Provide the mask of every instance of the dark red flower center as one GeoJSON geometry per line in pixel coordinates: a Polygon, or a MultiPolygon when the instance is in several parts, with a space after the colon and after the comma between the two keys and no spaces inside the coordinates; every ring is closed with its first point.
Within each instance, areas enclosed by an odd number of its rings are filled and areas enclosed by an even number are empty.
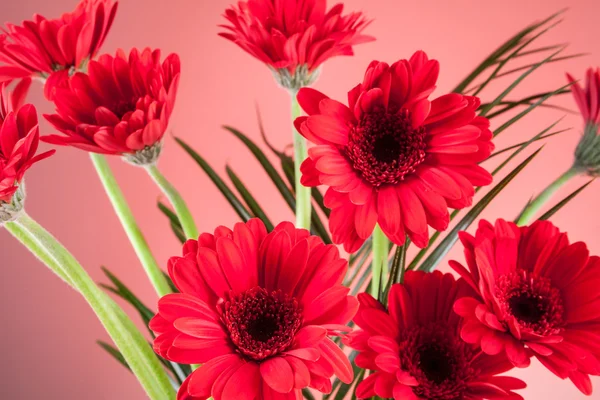
{"type": "Polygon", "coordinates": [[[422,327],[418,327],[403,333],[403,342],[401,346],[400,356],[402,369],[412,375],[418,381],[418,386],[413,387],[413,391],[419,398],[437,400],[454,400],[463,399],[468,383],[478,374],[471,366],[471,362],[476,354],[471,347],[460,339],[456,332],[442,322],[422,327]]]}
{"type": "Polygon", "coordinates": [[[555,334],[560,330],[564,322],[564,307],[562,298],[558,289],[552,286],[551,281],[546,278],[532,275],[526,271],[522,270],[512,274],[501,276],[497,282],[497,288],[499,303],[503,312],[515,318],[519,324],[521,328],[543,336],[555,334]]]}
{"type": "Polygon", "coordinates": [[[302,323],[302,310],[296,299],[278,291],[269,292],[262,288],[256,287],[240,294],[232,295],[222,304],[222,319],[229,331],[231,340],[242,354],[254,360],[261,360],[287,350],[291,345],[295,335],[302,323]]]}
{"type": "Polygon", "coordinates": [[[425,160],[425,131],[423,127],[413,128],[411,120],[411,116],[409,110],[402,110],[398,113],[390,114],[383,112],[366,114],[350,134],[348,144],[346,148],[346,154],[356,171],[368,182],[376,187],[386,184],[395,184],[403,180],[405,176],[415,171],[417,166],[425,160]]]}

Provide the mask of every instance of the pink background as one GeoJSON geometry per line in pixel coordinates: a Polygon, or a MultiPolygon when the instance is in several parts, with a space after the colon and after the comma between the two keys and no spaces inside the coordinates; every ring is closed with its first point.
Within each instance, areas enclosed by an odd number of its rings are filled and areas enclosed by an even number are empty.
{"type": "MultiPolygon", "coordinates": [[[[281,148],[290,142],[288,95],[276,86],[267,69],[235,46],[216,36],[222,13],[231,0],[123,0],[103,50],[113,52],[117,47],[150,46],[181,55],[183,74],[175,114],[171,123],[172,132],[188,141],[222,174],[226,163],[242,176],[274,222],[291,218],[291,214],[257,164],[238,141],[219,127],[227,123],[259,140],[254,107],[259,104],[271,141],[281,148]]],[[[316,87],[335,98],[345,100],[345,93],[361,79],[366,66],[373,58],[393,62],[421,48],[442,63],[437,95],[447,92],[502,41],[529,23],[569,5],[565,21],[541,40],[546,44],[569,42],[571,52],[592,52],[590,56],[543,67],[510,97],[554,89],[562,85],[566,69],[580,78],[588,65],[600,65],[598,12],[600,5],[597,0],[530,0],[426,2],[416,1],[346,0],[347,9],[363,10],[375,21],[367,31],[378,38],[377,42],[358,47],[354,58],[339,58],[328,62],[316,87]]],[[[0,230],[0,253],[3,257],[3,275],[0,285],[0,311],[2,318],[0,353],[3,357],[0,378],[0,399],[141,399],[146,398],[134,378],[99,349],[94,342],[107,336],[83,300],[60,281],[4,231],[0,230]]],[[[28,173],[28,212],[61,240],[97,280],[105,280],[99,269],[105,264],[135,290],[148,305],[155,306],[156,298],[111,208],[85,152],[63,148],[53,157],[28,173]]],[[[195,214],[201,231],[211,231],[219,224],[231,225],[238,219],[214,186],[174,142],[168,138],[161,164],[162,171],[181,191],[195,214]]],[[[484,216],[512,218],[528,198],[569,167],[581,124],[577,116],[568,115],[560,125],[575,130],[549,142],[535,162],[500,197],[484,216]]],[[[179,246],[155,206],[159,192],[143,171],[129,166],[114,158],[111,164],[160,264],[164,266],[169,256],[179,254],[179,246]]],[[[593,254],[600,254],[600,213],[596,207],[600,185],[594,184],[554,218],[554,222],[570,233],[572,240],[586,240],[593,254]]],[[[526,398],[565,399],[585,398],[568,382],[560,381],[536,363],[529,369],[514,374],[528,380],[530,388],[522,392],[526,398]]],[[[21,0],[2,10],[2,19],[16,23],[36,12],[51,18],[74,7],[76,0],[21,0]]],[[[564,114],[558,110],[536,111],[497,140],[498,149],[531,136],[564,114]]],[[[41,113],[51,112],[51,105],[43,100],[39,84],[30,97],[41,113]]],[[[574,108],[570,98],[565,97],[558,103],[574,108]]],[[[595,378],[596,398],[600,398],[600,379],[595,378]]],[[[579,179],[562,192],[573,189],[584,180],[579,179]]],[[[49,133],[49,126],[43,122],[43,131],[49,133]]],[[[498,91],[486,94],[488,100],[498,91]]]]}

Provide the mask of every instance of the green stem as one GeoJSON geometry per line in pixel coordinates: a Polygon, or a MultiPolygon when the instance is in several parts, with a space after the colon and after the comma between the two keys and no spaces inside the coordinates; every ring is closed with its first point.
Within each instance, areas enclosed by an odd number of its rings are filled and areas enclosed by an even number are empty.
{"type": "Polygon", "coordinates": [[[105,157],[99,154],[91,153],[91,159],[104,186],[105,190],[122,225],[135,251],[151,282],[159,296],[163,296],[172,292],[171,288],[153,256],[147,243],[137,224],[120,188],[119,187],[105,157]]]}
{"type": "Polygon", "coordinates": [[[185,234],[188,239],[198,239],[198,230],[190,211],[180,194],[176,189],[161,173],[155,164],[151,164],[144,167],[146,170],[167,197],[174,208],[185,234]]]}
{"type": "MultiPolygon", "coordinates": [[[[305,138],[292,126],[294,141],[294,155],[295,177],[296,211],[296,227],[310,230],[311,218],[311,188],[301,185],[301,173],[300,169],[301,165],[308,155],[307,148],[307,144],[305,138]]],[[[297,100],[296,91],[291,91],[291,98],[292,122],[303,113],[297,100]]]]}
{"type": "Polygon", "coordinates": [[[379,298],[380,288],[385,286],[386,282],[381,282],[387,277],[389,246],[389,240],[378,225],[376,225],[372,235],[372,263],[371,267],[372,271],[372,282],[370,291],[374,298],[379,298]]]}
{"type": "Polygon", "coordinates": [[[174,399],[175,393],[161,364],[144,337],[125,314],[95,283],[74,257],[49,233],[23,211],[17,220],[6,224],[7,230],[53,271],[75,289],[82,294],[122,354],[150,398],[154,400],[174,399]]]}
{"type": "Polygon", "coordinates": [[[560,176],[547,187],[534,199],[530,203],[523,211],[516,224],[520,226],[528,225],[539,211],[552,196],[565,184],[573,177],[579,174],[579,169],[572,167],[560,176]]]}

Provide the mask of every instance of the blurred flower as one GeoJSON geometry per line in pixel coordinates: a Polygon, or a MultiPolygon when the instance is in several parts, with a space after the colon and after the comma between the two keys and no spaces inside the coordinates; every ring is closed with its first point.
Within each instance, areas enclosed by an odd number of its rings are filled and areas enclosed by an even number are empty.
{"type": "Polygon", "coordinates": [[[434,399],[443,400],[471,399],[475,400],[492,399],[523,399],[512,390],[526,387],[524,382],[512,377],[497,375],[514,368],[504,355],[487,356],[480,349],[461,340],[460,336],[461,318],[451,310],[455,300],[473,292],[463,280],[456,281],[452,275],[437,271],[430,273],[407,271],[404,284],[391,285],[387,310],[369,294],[359,294],[360,308],[354,320],[362,330],[356,330],[343,340],[360,352],[355,359],[357,367],[374,371],[359,384],[356,390],[357,398],[369,398],[373,396],[398,400],[434,399]]]}
{"type": "Polygon", "coordinates": [[[596,177],[600,176],[600,137],[598,134],[598,128],[600,124],[600,69],[595,70],[591,68],[587,70],[585,87],[583,89],[571,75],[567,74],[569,82],[572,83],[571,90],[585,123],[585,128],[584,133],[576,149],[575,156],[575,168],[580,171],[584,171],[591,176],[596,177]]]}
{"type": "Polygon", "coordinates": [[[296,119],[295,126],[301,134],[316,145],[309,150],[309,157],[302,165],[302,183],[306,186],[326,185],[325,204],[331,209],[330,228],[335,243],[342,243],[348,252],[355,252],[369,236],[378,222],[388,238],[398,245],[404,244],[406,233],[418,247],[425,247],[429,241],[428,225],[439,231],[446,229],[449,223],[448,207],[458,209],[471,206],[475,186],[491,184],[492,176],[478,164],[489,156],[493,148],[492,136],[487,119],[475,116],[480,99],[454,93],[445,95],[432,101],[427,99],[435,88],[439,67],[437,60],[429,60],[424,52],[419,51],[409,60],[401,60],[392,65],[375,61],[369,65],[363,82],[348,93],[349,107],[312,89],[304,88],[298,94],[298,101],[309,116],[296,119]]]}
{"type": "Polygon", "coordinates": [[[231,6],[224,15],[231,25],[221,25],[227,31],[218,34],[237,44],[244,50],[270,67],[279,83],[287,89],[295,90],[309,85],[316,79],[320,65],[329,58],[340,55],[353,55],[353,46],[375,39],[361,33],[369,23],[359,11],[342,16],[343,4],[338,4],[326,12],[326,0],[290,0],[286,1],[268,0],[239,1],[238,6],[231,6]]]}
{"type": "Polygon", "coordinates": [[[23,105],[28,90],[31,82],[30,78],[25,78],[9,94],[6,83],[0,86],[0,214],[0,223],[12,220],[22,208],[24,197],[22,185],[22,180],[25,173],[33,164],[53,154],[53,150],[36,156],[39,140],[39,131],[36,111],[33,105],[23,105]]]}
{"type": "Polygon", "coordinates": [[[547,221],[538,221],[527,227],[518,227],[513,223],[498,219],[494,226],[486,221],[481,221],[475,236],[462,232],[460,237],[464,246],[468,270],[457,262],[451,262],[451,266],[476,290],[478,296],[459,299],[453,309],[467,320],[461,332],[462,339],[470,343],[480,343],[483,351],[491,355],[505,353],[516,367],[528,367],[532,354],[553,373],[563,379],[569,378],[584,394],[592,394],[592,386],[588,375],[600,375],[600,292],[598,286],[600,279],[600,257],[590,257],[586,245],[581,242],[570,244],[566,234],[547,221]]]}
{"type": "Polygon", "coordinates": [[[42,137],[43,141],[54,144],[71,146],[97,153],[123,155],[131,162],[139,164],[148,164],[156,161],[175,101],[180,74],[180,60],[176,54],[169,55],[162,63],[160,50],[151,51],[147,48],[140,52],[136,49],[132,50],[128,59],[123,50],[119,50],[115,56],[103,55],[96,61],[89,62],[89,74],[77,73],[71,77],[65,86],[56,88],[56,95],[54,99],[57,114],[44,116],[54,127],[65,135],[51,135],[42,137]]]}
{"type": "Polygon", "coordinates": [[[0,82],[26,77],[34,77],[38,76],[46,79],[45,92],[47,98],[51,100],[54,88],[75,71],[85,69],[85,65],[99,50],[113,22],[118,5],[111,0],[82,0],[73,12],[63,14],[60,18],[50,20],[36,14],[33,21],[23,21],[21,25],[7,24],[3,34],[0,34],[0,82]]]}
{"type": "Polygon", "coordinates": [[[248,222],[236,224],[233,230],[223,227],[217,228],[214,235],[203,233],[197,240],[188,240],[184,246],[183,257],[172,257],[169,262],[169,274],[181,293],[168,295],[159,300],[158,313],[149,325],[157,335],[154,344],[155,352],[173,362],[204,364],[186,380],[179,392],[178,399],[205,399],[211,396],[216,400],[299,399],[301,389],[309,387],[328,394],[332,388],[330,378],[334,374],[344,382],[350,382],[354,374],[345,353],[328,337],[347,330],[345,324],[354,316],[359,304],[341,284],[348,266],[334,245],[325,245],[317,236],[310,236],[307,230],[297,229],[290,223],[281,223],[269,234],[261,220],[253,219],[248,222]]]}

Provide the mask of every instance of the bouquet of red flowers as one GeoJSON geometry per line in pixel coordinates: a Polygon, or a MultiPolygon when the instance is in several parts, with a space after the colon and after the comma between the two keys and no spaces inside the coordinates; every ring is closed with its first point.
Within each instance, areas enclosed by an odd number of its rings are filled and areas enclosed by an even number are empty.
{"type": "Polygon", "coordinates": [[[211,179],[241,220],[234,225],[200,233],[182,196],[157,167],[162,148],[170,141],[165,135],[176,101],[181,71],[180,56],[145,47],[103,55],[100,49],[117,13],[114,0],[83,0],[73,11],[53,20],[37,15],[19,25],[7,24],[0,38],[0,223],[62,280],[84,297],[115,343],[99,343],[113,357],[134,374],[151,400],[254,400],[341,399],[447,400],[520,399],[525,382],[510,375],[513,368],[526,368],[536,358],[551,376],[570,380],[584,395],[592,395],[592,377],[600,374],[600,258],[590,254],[584,242],[574,242],[549,220],[600,173],[600,70],[590,69],[581,82],[571,75],[543,92],[508,101],[508,95],[543,65],[574,57],[561,45],[537,47],[538,39],[559,22],[562,12],[528,26],[502,44],[449,93],[435,93],[445,67],[423,50],[384,61],[372,61],[355,81],[347,83],[347,99],[335,99],[311,87],[330,58],[352,55],[355,47],[376,39],[368,34],[370,21],[361,11],[347,12],[341,3],[328,8],[325,0],[247,0],[227,8],[219,34],[267,66],[280,86],[291,94],[293,153],[271,146],[261,125],[265,144],[257,144],[237,129],[226,127],[261,165],[287,205],[295,212],[296,221],[272,222],[239,176],[227,167],[228,183],[181,137],[174,140],[211,179]],[[58,146],[70,146],[89,152],[101,182],[159,299],[157,304],[145,305],[114,273],[104,269],[110,284],[96,284],[73,256],[56,239],[25,212],[25,171],[54,152],[37,153],[39,140],[58,146]],[[478,216],[540,153],[539,141],[568,131],[555,128],[559,121],[505,148],[495,149],[494,138],[526,116],[567,92],[572,94],[583,119],[583,132],[571,167],[523,206],[521,214],[488,221],[478,216]],[[147,171],[169,201],[158,205],[183,249],[170,259],[165,271],[158,265],[105,158],[113,155],[147,171]],[[25,100],[33,78],[44,82],[45,98],[54,104],[55,112],[44,116],[56,133],[40,135],[36,108],[25,100]],[[561,186],[577,175],[587,175],[592,179],[561,200],[553,196],[561,186]],[[138,311],[150,332],[142,332],[111,296],[121,297],[138,311]],[[464,249],[464,256],[449,263],[455,274],[435,270],[454,245],[464,249]],[[505,75],[514,77],[498,91],[492,82],[505,75]],[[407,255],[411,245],[418,249],[414,258],[407,255]],[[523,56],[534,61],[519,65],[523,56]],[[473,234],[465,231],[476,222],[473,234]]]}

